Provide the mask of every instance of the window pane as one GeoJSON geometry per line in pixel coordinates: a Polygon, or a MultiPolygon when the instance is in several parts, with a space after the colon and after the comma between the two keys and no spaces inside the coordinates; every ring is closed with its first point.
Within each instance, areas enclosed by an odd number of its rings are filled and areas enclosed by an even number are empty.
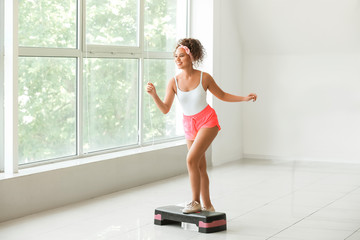
{"type": "Polygon", "coordinates": [[[84,78],[84,152],[89,152],[113,148],[133,144],[137,144],[138,140],[138,60],[134,59],[89,58],[85,59],[84,78]]]}
{"type": "Polygon", "coordinates": [[[175,44],[177,39],[185,37],[186,33],[186,1],[182,0],[145,0],[145,50],[150,51],[164,51],[171,52],[174,50],[175,44]]]}
{"type": "Polygon", "coordinates": [[[19,163],[21,164],[33,162],[41,160],[62,157],[76,154],[76,58],[19,57],[19,124],[19,163]]]}
{"type": "MultiPolygon", "coordinates": [[[[149,95],[145,92],[143,112],[144,123],[143,121],[144,142],[150,142],[163,139],[181,136],[183,135],[182,118],[182,114],[181,110],[178,106],[176,97],[169,113],[165,115],[159,110],[149,95]]],[[[160,98],[164,99],[167,83],[175,74],[175,66],[173,60],[150,59],[144,61],[144,87],[149,80],[156,86],[156,90],[160,98]]]]}
{"type": "Polygon", "coordinates": [[[19,45],[29,47],[41,47],[64,48],[76,48],[76,0],[38,0],[34,1],[26,0],[19,0],[19,45]]]}
{"type": "Polygon", "coordinates": [[[105,0],[101,1],[95,0],[86,0],[86,38],[87,44],[111,45],[128,46],[137,46],[138,44],[137,38],[138,34],[138,0],[105,0]]]}

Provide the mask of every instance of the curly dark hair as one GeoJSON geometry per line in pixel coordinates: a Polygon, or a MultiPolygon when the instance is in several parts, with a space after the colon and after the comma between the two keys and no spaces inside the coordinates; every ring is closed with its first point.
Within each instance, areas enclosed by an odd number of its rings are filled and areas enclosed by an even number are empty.
{"type": "Polygon", "coordinates": [[[190,38],[182,38],[184,39],[180,39],[177,44],[174,53],[180,45],[182,45],[188,47],[194,59],[193,65],[199,65],[203,60],[206,53],[204,48],[200,41],[198,39],[190,38]]]}

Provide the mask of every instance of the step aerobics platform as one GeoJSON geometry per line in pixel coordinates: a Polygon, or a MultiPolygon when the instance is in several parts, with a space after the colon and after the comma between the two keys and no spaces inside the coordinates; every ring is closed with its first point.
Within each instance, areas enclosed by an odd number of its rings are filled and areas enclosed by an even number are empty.
{"type": "Polygon", "coordinates": [[[226,214],[219,212],[213,212],[203,211],[195,213],[186,214],[182,213],[183,207],[174,205],[169,205],[171,206],[167,206],[156,208],[155,211],[154,220],[154,224],[158,225],[179,224],[181,225],[182,222],[196,224],[198,228],[200,233],[209,233],[221,231],[226,230],[226,214]]]}

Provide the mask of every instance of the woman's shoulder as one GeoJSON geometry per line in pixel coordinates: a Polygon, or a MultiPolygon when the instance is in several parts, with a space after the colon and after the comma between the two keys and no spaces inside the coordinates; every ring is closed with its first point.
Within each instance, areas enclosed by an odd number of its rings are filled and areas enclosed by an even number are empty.
{"type": "Polygon", "coordinates": [[[169,80],[169,84],[171,84],[175,89],[177,86],[179,77],[179,73],[178,75],[174,75],[174,77],[173,77],[169,80]]]}
{"type": "Polygon", "coordinates": [[[212,76],[208,73],[204,71],[201,71],[203,75],[203,77],[209,77],[210,75],[210,77],[212,76]]]}
{"type": "Polygon", "coordinates": [[[212,78],[211,74],[208,73],[203,71],[202,74],[203,72],[203,81],[207,82],[212,81],[213,81],[213,76],[212,78]]]}
{"type": "Polygon", "coordinates": [[[172,88],[170,89],[174,90],[172,91],[176,93],[176,81],[175,83],[176,79],[175,81],[176,76],[172,77],[168,82],[168,88],[172,88]]]}

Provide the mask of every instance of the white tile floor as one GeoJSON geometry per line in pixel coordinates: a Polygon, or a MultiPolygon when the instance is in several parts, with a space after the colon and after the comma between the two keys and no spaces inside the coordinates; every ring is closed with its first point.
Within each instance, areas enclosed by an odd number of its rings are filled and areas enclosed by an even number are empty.
{"type": "Polygon", "coordinates": [[[360,165],[351,164],[252,160],[244,160],[223,165],[209,170],[211,185],[211,192],[213,203],[217,210],[227,214],[227,231],[209,234],[199,233],[194,225],[176,226],[158,226],[153,224],[154,207],[183,203],[189,200],[190,193],[187,175],[180,176],[120,192],[57,209],[6,222],[0,224],[0,240],[7,240],[21,239],[52,240],[132,239],[143,239],[168,240],[185,239],[198,240],[202,239],[287,240],[360,240],[360,165]]]}

